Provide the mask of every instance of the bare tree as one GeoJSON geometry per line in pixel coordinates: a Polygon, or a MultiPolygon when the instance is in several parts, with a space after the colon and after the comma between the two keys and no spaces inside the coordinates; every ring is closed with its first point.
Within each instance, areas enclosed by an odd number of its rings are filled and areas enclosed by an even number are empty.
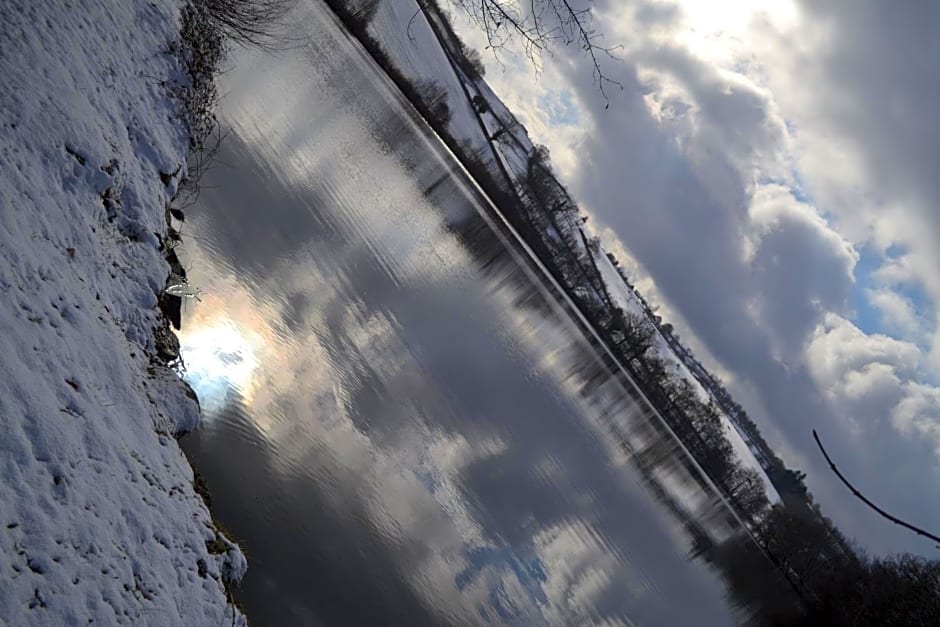
{"type": "Polygon", "coordinates": [[[351,19],[356,22],[360,29],[365,29],[371,22],[374,18],[379,6],[379,0],[346,0],[345,7],[351,19]]]}
{"type": "Polygon", "coordinates": [[[630,312],[625,312],[619,308],[613,311],[613,319],[610,330],[614,331],[615,347],[621,350],[627,361],[643,358],[646,354],[655,344],[656,337],[655,330],[648,320],[641,316],[630,312]]]}
{"type": "Polygon", "coordinates": [[[444,128],[449,124],[451,117],[451,111],[448,102],[448,94],[446,88],[440,84],[432,80],[419,80],[416,85],[417,94],[427,111],[427,114],[435,127],[444,128]]]}
{"type": "Polygon", "coordinates": [[[761,475],[756,469],[748,468],[738,464],[732,470],[728,488],[729,492],[744,515],[753,519],[770,507],[761,475]]]}
{"type": "Polygon", "coordinates": [[[208,18],[219,30],[226,39],[242,45],[261,47],[269,47],[277,29],[280,20],[293,4],[293,0],[193,0],[192,4],[199,10],[204,11],[208,18]]]}
{"type": "Polygon", "coordinates": [[[523,3],[516,0],[447,0],[451,5],[465,13],[473,23],[483,31],[487,41],[487,48],[497,55],[514,40],[518,41],[526,55],[539,72],[544,54],[551,54],[552,48],[559,45],[577,45],[588,57],[592,64],[594,80],[608,105],[607,87],[615,86],[623,90],[623,85],[605,74],[600,60],[605,57],[616,59],[614,53],[620,46],[606,46],[602,44],[603,35],[596,30],[593,24],[593,0],[529,0],[523,3]]]}

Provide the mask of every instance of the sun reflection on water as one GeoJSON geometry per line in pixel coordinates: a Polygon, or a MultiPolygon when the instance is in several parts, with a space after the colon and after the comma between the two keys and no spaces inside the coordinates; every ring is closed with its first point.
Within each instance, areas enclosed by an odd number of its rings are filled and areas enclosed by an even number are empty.
{"type": "Polygon", "coordinates": [[[179,336],[181,353],[185,367],[185,378],[198,394],[204,418],[213,419],[228,404],[236,400],[246,406],[254,404],[256,394],[262,387],[264,355],[268,354],[269,337],[268,326],[259,315],[244,289],[234,284],[220,290],[218,295],[208,295],[189,312],[179,336]]]}
{"type": "Polygon", "coordinates": [[[233,321],[223,318],[210,326],[201,326],[184,335],[181,342],[181,351],[186,367],[186,378],[197,392],[205,416],[211,416],[221,410],[230,398],[233,391],[237,391],[246,403],[250,401],[258,359],[252,346],[233,321]]]}

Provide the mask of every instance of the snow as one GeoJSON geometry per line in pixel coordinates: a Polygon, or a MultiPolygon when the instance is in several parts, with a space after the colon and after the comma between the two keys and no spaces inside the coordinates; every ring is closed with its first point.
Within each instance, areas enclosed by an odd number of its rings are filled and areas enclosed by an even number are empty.
{"type": "MultiPolygon", "coordinates": [[[[594,257],[611,297],[617,305],[626,312],[642,316],[648,315],[640,298],[628,286],[610,261],[602,247],[598,247],[597,252],[594,257]]],[[[762,466],[729,417],[722,412],[722,424],[727,438],[737,458],[745,467],[754,469],[760,474],[767,496],[772,504],[780,501],[779,495],[762,466]]],[[[688,381],[703,402],[709,402],[711,397],[707,390],[701,385],[662,334],[657,331],[653,350],[673,371],[673,375],[688,381]]]]}
{"type": "Polygon", "coordinates": [[[380,2],[368,29],[397,68],[410,79],[417,82],[432,81],[446,89],[451,115],[447,128],[456,140],[474,149],[489,165],[497,167],[488,137],[499,137],[493,144],[501,164],[514,178],[517,185],[528,177],[529,158],[535,148],[526,130],[484,80],[469,78],[459,67],[455,68],[449,61],[425,15],[415,0],[399,0],[394,2],[380,2]],[[489,111],[478,115],[464,91],[465,86],[472,98],[479,95],[487,101],[489,111]],[[512,129],[511,138],[502,132],[507,126],[512,129]]]}
{"type": "Polygon", "coordinates": [[[485,81],[481,81],[475,85],[477,91],[488,103],[490,111],[482,116],[491,136],[504,126],[512,127],[512,139],[497,142],[498,148],[508,170],[520,181],[527,179],[529,158],[534,150],[534,146],[526,130],[485,81]]]}
{"type": "Polygon", "coordinates": [[[422,12],[413,20],[419,5],[411,0],[380,1],[368,30],[376,38],[395,66],[411,79],[421,81],[432,81],[442,86],[448,94],[447,102],[452,113],[448,129],[455,138],[468,144],[485,155],[490,151],[471,104],[467,99],[457,76],[422,12]]]}
{"type": "Polygon", "coordinates": [[[231,544],[220,554],[211,554],[206,543],[217,538],[208,510],[193,488],[193,473],[173,436],[196,425],[199,407],[176,373],[150,359],[155,349],[153,332],[161,320],[155,306],[169,269],[160,252],[160,236],[166,232],[165,206],[176,190],[178,176],[164,186],[158,174],[174,172],[186,160],[187,140],[164,82],[180,80],[179,66],[166,50],[178,31],[178,4],[172,0],[39,2],[12,0],[5,3],[0,31],[0,72],[5,82],[0,97],[0,147],[4,164],[0,187],[0,408],[5,432],[0,443],[0,625],[128,624],[167,625],[231,624],[233,619],[221,578],[239,579],[247,567],[242,553],[231,544]]]}
{"type": "MultiPolygon", "coordinates": [[[[515,117],[484,80],[474,80],[452,66],[437,39],[423,12],[418,12],[418,4],[412,0],[380,3],[369,29],[393,62],[406,76],[415,81],[432,81],[444,87],[448,95],[448,103],[452,116],[447,128],[455,138],[473,148],[489,163],[493,164],[493,155],[487,137],[479,126],[482,121],[490,138],[505,126],[515,122],[515,117]],[[487,102],[491,110],[478,116],[463,90],[462,83],[470,92],[471,96],[481,95],[487,102]]],[[[513,128],[513,140],[505,139],[496,142],[497,149],[505,167],[520,181],[526,178],[529,157],[534,147],[523,126],[516,124],[513,128]]]]}

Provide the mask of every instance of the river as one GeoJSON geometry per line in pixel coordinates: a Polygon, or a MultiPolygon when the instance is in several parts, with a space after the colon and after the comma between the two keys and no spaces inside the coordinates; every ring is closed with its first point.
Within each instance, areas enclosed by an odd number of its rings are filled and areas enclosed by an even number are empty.
{"type": "MultiPolygon", "coordinates": [[[[724,547],[751,546],[740,523],[622,374],[617,375],[574,314],[443,146],[324,7],[310,0],[293,13],[289,43],[276,50],[240,52],[222,81],[221,123],[227,134],[196,203],[186,211],[183,259],[199,296],[185,301],[181,339],[187,378],[201,396],[203,425],[183,440],[185,452],[211,486],[213,513],[245,547],[250,569],[237,594],[254,625],[394,625],[489,624],[726,625],[758,620],[766,604],[759,593],[748,596],[715,556],[724,547]]],[[[772,568],[758,557],[741,577],[773,580],[772,568]]]]}

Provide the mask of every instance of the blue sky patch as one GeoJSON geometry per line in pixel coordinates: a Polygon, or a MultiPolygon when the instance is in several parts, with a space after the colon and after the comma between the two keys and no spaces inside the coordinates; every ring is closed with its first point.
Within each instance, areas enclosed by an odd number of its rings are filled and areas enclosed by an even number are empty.
{"type": "Polygon", "coordinates": [[[872,275],[882,264],[882,257],[869,246],[859,249],[860,257],[855,268],[855,274],[856,282],[852,292],[850,306],[854,313],[852,321],[856,326],[866,334],[883,333],[882,317],[880,311],[868,300],[867,289],[874,289],[876,285],[872,275]]]}
{"type": "Polygon", "coordinates": [[[550,91],[540,96],[538,102],[539,107],[548,115],[548,121],[551,126],[567,126],[579,124],[580,119],[580,115],[578,110],[574,103],[570,90],[565,89],[561,91],[550,91]]]}

